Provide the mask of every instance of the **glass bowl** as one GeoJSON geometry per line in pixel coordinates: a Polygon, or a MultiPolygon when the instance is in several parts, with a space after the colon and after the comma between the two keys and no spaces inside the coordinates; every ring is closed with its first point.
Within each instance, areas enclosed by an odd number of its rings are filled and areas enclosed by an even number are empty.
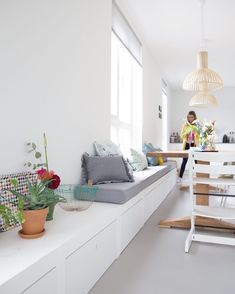
{"type": "Polygon", "coordinates": [[[59,204],[61,208],[67,211],[82,211],[88,209],[92,204],[94,202],[98,187],[91,186],[87,185],[71,185],[73,184],[67,185],[63,184],[59,186],[59,188],[55,192],[66,199],[66,202],[60,202],[59,204]]]}

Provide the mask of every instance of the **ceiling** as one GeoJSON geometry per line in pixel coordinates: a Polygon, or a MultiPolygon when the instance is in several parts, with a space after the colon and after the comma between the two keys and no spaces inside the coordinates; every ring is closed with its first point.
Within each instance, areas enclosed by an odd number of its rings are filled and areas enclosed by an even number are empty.
{"type": "MultiPolygon", "coordinates": [[[[200,48],[201,19],[200,8],[198,0],[118,0],[117,3],[132,25],[135,29],[141,39],[151,52],[159,66],[165,78],[172,88],[181,88],[184,77],[196,67],[196,55],[200,48]]],[[[235,87],[235,0],[206,0],[204,11],[204,26],[206,42],[206,47],[209,57],[209,68],[213,69],[218,72],[223,79],[226,87],[235,87]]]]}

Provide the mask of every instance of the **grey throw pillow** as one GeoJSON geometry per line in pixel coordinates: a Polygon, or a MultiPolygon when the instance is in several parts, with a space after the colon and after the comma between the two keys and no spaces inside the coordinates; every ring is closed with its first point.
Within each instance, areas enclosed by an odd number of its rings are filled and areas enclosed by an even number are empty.
{"type": "Polygon", "coordinates": [[[105,140],[103,141],[95,141],[93,144],[95,151],[95,155],[100,156],[113,156],[117,155],[119,156],[123,156],[123,157],[125,161],[125,165],[126,163],[128,168],[128,172],[133,178],[133,169],[132,167],[124,157],[118,145],[114,143],[110,140],[105,140]]]}
{"type": "Polygon", "coordinates": [[[133,182],[134,180],[133,176],[130,173],[128,168],[127,163],[122,156],[91,156],[87,153],[84,153],[82,157],[82,166],[83,184],[87,183],[88,180],[92,180],[92,184],[110,183],[115,182],[113,183],[122,182],[133,182]]]}

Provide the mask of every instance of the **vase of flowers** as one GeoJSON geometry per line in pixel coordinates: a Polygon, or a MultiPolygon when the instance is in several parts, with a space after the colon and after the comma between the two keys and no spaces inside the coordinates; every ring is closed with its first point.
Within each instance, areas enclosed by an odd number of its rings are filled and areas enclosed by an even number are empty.
{"type": "Polygon", "coordinates": [[[54,210],[55,206],[57,203],[66,201],[65,198],[60,196],[55,193],[55,189],[59,188],[60,182],[60,177],[51,170],[50,171],[48,162],[47,145],[47,139],[45,133],[43,135],[44,158],[44,161],[42,153],[37,150],[37,148],[36,144],[31,142],[27,143],[27,145],[29,148],[28,153],[33,153],[34,157],[37,161],[36,163],[28,162],[25,165],[29,167],[32,167],[35,172],[37,173],[38,179],[40,181],[46,185],[47,191],[46,195],[47,199],[48,210],[47,219],[48,221],[53,219],[54,210]]]}
{"type": "Polygon", "coordinates": [[[215,149],[215,121],[211,121],[213,122],[204,122],[201,124],[199,142],[199,147],[201,151],[214,151],[215,149]]]}

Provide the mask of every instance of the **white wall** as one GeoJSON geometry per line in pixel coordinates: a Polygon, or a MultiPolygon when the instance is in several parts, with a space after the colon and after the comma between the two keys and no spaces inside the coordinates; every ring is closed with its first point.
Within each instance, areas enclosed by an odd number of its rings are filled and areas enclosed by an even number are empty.
{"type": "Polygon", "coordinates": [[[217,141],[222,141],[222,138],[225,133],[229,133],[231,131],[235,131],[235,111],[234,106],[235,88],[222,88],[224,89],[214,92],[217,99],[218,105],[217,107],[208,107],[204,108],[194,107],[189,107],[189,103],[190,99],[193,95],[193,93],[181,90],[172,91],[171,104],[172,111],[171,114],[170,131],[173,132],[180,131],[181,128],[188,111],[193,109],[197,114],[198,118],[204,120],[216,120],[216,127],[217,141]]]}
{"type": "Polygon", "coordinates": [[[31,140],[41,143],[44,130],[48,135],[50,168],[57,172],[65,183],[76,183],[80,177],[80,162],[81,154],[85,151],[92,152],[92,142],[96,139],[108,138],[110,131],[110,74],[111,0],[101,0],[97,1],[87,0],[5,0],[0,2],[0,131],[1,135],[0,174],[23,171],[23,164],[28,158],[25,151],[25,143],[31,140]]]}
{"type": "Polygon", "coordinates": [[[158,116],[158,105],[162,105],[162,84],[161,82],[162,76],[154,59],[149,51],[146,46],[143,46],[143,142],[151,142],[156,146],[161,146],[162,142],[162,120],[158,116]]]}
{"type": "Polygon", "coordinates": [[[0,1],[0,97],[1,101],[0,114],[1,144],[0,163],[0,174],[22,171],[24,162],[29,158],[26,154],[24,144],[30,140],[39,142],[41,147],[43,131],[47,133],[48,139],[50,168],[55,170],[62,178],[63,182],[72,183],[77,182],[80,176],[80,162],[81,154],[85,151],[92,152],[92,141],[109,137],[110,127],[110,62],[111,0],[101,0],[97,1],[87,0],[20,0],[0,1]]]}
{"type": "Polygon", "coordinates": [[[172,127],[171,124],[172,116],[172,112],[175,110],[172,110],[172,90],[169,86],[168,88],[168,106],[167,113],[168,117],[167,124],[167,150],[169,149],[170,135],[172,127]]]}
{"type": "MultiPolygon", "coordinates": [[[[0,160],[0,174],[19,172],[25,170],[23,166],[25,162],[31,159],[26,152],[25,142],[35,141],[42,151],[42,133],[46,132],[48,139],[49,166],[60,175],[64,183],[76,183],[80,179],[81,167],[80,161],[83,151],[93,152],[92,142],[97,139],[105,139],[110,137],[110,90],[111,20],[112,0],[43,0],[39,1],[33,0],[6,0],[0,2],[0,99],[1,103],[0,114],[1,147],[0,160]]],[[[161,102],[161,74],[156,62],[142,39],[143,46],[143,141],[150,142],[156,145],[161,145],[161,121],[158,117],[158,106],[161,102]]]]}

